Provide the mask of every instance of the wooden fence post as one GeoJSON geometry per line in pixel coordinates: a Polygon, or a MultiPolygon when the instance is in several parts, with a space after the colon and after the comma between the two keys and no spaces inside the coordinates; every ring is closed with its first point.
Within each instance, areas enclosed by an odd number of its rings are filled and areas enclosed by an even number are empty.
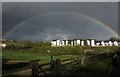
{"type": "Polygon", "coordinates": [[[55,69],[55,62],[56,61],[52,60],[50,62],[50,69],[53,70],[55,69]]]}
{"type": "Polygon", "coordinates": [[[56,59],[55,64],[55,69],[56,77],[61,77],[62,70],[62,66],[61,61],[60,59],[56,59]]]}
{"type": "Polygon", "coordinates": [[[35,62],[33,62],[32,73],[32,77],[39,77],[39,63],[35,62]]]}

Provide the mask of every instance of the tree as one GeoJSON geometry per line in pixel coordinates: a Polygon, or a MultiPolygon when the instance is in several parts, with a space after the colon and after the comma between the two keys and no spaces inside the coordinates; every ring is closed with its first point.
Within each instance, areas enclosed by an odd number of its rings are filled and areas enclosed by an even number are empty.
{"type": "Polygon", "coordinates": [[[120,41],[120,38],[114,37],[112,37],[108,40],[113,41],[120,41]]]}

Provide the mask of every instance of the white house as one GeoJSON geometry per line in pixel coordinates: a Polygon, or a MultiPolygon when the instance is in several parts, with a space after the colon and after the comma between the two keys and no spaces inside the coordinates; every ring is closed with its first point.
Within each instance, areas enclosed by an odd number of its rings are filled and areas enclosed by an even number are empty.
{"type": "Polygon", "coordinates": [[[65,45],[65,41],[63,39],[61,45],[64,46],[65,45]]]}
{"type": "Polygon", "coordinates": [[[116,41],[115,40],[113,44],[115,45],[113,46],[118,46],[118,42],[116,41]]]}
{"type": "Polygon", "coordinates": [[[51,46],[57,46],[57,42],[58,41],[54,40],[51,42],[51,46]]]}
{"type": "Polygon", "coordinates": [[[77,40],[74,40],[74,46],[78,45],[77,44],[77,40]]]}
{"type": "Polygon", "coordinates": [[[101,43],[102,46],[105,46],[105,42],[103,40],[101,43]]]}
{"type": "Polygon", "coordinates": [[[72,40],[71,42],[71,46],[73,46],[74,45],[72,40]]]}
{"type": "Polygon", "coordinates": [[[84,41],[82,39],[81,44],[81,46],[84,46],[84,41]]]}
{"type": "Polygon", "coordinates": [[[66,46],[68,46],[68,40],[66,40],[66,46]]]}
{"type": "Polygon", "coordinates": [[[77,39],[73,40],[54,40],[51,42],[51,46],[55,47],[54,46],[60,47],[58,46],[82,46],[86,45],[91,46],[120,46],[120,42],[114,41],[115,42],[109,41],[102,41],[96,42],[94,39],[90,40],[82,40],[77,39]]]}
{"type": "Polygon", "coordinates": [[[77,45],[80,45],[80,40],[78,38],[77,43],[77,45]]]}
{"type": "Polygon", "coordinates": [[[100,45],[99,41],[97,44],[96,42],[96,46],[100,46],[100,45]]]}
{"type": "Polygon", "coordinates": [[[57,40],[57,44],[55,45],[60,46],[60,40],[57,40]]]}
{"type": "Polygon", "coordinates": [[[95,46],[95,40],[91,40],[91,46],[95,46]]]}
{"type": "Polygon", "coordinates": [[[113,45],[112,41],[110,41],[108,42],[109,46],[113,46],[113,45]]]}
{"type": "Polygon", "coordinates": [[[90,46],[91,45],[90,40],[87,40],[87,45],[90,46]]]}

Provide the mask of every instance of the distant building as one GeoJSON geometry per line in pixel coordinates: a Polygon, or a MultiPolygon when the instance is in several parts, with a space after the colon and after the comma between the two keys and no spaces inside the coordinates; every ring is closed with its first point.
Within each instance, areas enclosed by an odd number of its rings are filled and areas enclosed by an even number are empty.
{"type": "Polygon", "coordinates": [[[77,43],[77,45],[80,45],[80,40],[78,38],[77,43]]]}
{"type": "Polygon", "coordinates": [[[91,40],[91,46],[95,46],[95,40],[91,40]]]}
{"type": "Polygon", "coordinates": [[[87,45],[90,46],[91,45],[90,40],[87,40],[87,45]]]}
{"type": "Polygon", "coordinates": [[[109,46],[109,43],[107,42],[105,42],[105,46],[109,46]]]}
{"type": "Polygon", "coordinates": [[[82,39],[81,44],[81,46],[84,46],[84,41],[82,39]]]}
{"type": "Polygon", "coordinates": [[[86,46],[84,45],[90,46],[94,46],[92,47],[97,46],[120,46],[120,42],[115,41],[111,42],[113,41],[101,41],[97,42],[93,39],[89,40],[90,39],[85,40],[75,39],[73,40],[55,40],[51,41],[51,46],[54,47],[67,46],[86,46]]]}
{"type": "Polygon", "coordinates": [[[103,40],[101,43],[101,46],[105,46],[105,42],[103,40]]]}
{"type": "Polygon", "coordinates": [[[71,42],[71,46],[75,45],[73,43],[73,39],[71,42]]]}
{"type": "Polygon", "coordinates": [[[57,46],[57,42],[58,41],[54,40],[51,42],[51,46],[57,46]]]}
{"type": "Polygon", "coordinates": [[[100,45],[99,41],[98,44],[97,42],[95,46],[100,46],[100,45]]]}
{"type": "Polygon", "coordinates": [[[57,46],[60,46],[60,40],[57,40],[56,43],[57,46]]]}
{"type": "Polygon", "coordinates": [[[116,41],[115,40],[113,44],[115,45],[113,46],[118,46],[118,42],[116,41]]]}
{"type": "Polygon", "coordinates": [[[113,45],[112,41],[110,41],[108,42],[109,46],[113,46],[113,45]]]}

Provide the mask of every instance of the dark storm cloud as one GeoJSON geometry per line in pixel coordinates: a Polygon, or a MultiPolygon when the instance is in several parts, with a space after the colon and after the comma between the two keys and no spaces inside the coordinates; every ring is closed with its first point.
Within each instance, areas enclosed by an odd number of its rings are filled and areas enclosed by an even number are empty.
{"type": "Polygon", "coordinates": [[[14,40],[19,39],[19,40],[21,39],[28,40],[26,39],[33,40],[44,40],[48,41],[54,39],[66,39],[83,38],[89,38],[102,39],[107,38],[111,36],[111,33],[103,27],[101,27],[101,24],[94,22],[96,21],[91,20],[86,17],[82,15],[77,15],[73,13],[65,12],[54,12],[56,13],[47,14],[49,15],[39,16],[20,24],[17,28],[7,35],[7,38],[12,39],[16,39],[14,40]],[[108,36],[105,36],[106,34],[108,36]],[[105,32],[105,35],[104,34],[105,32]]]}
{"type": "MultiPolygon", "coordinates": [[[[115,11],[117,10],[117,3],[78,3],[80,2],[76,3],[22,3],[18,2],[20,3],[3,3],[3,34],[5,30],[5,33],[7,28],[7,31],[12,28],[12,27],[17,25],[19,23],[23,21],[24,21],[24,20],[36,15],[41,14],[48,12],[57,11],[71,11],[81,13],[83,13],[93,17],[97,18],[102,21],[106,23],[111,25],[115,25],[115,26],[117,25],[116,20],[117,15],[115,11]]],[[[113,26],[113,28],[117,28],[115,27],[113,26]]]]}
{"type": "MultiPolygon", "coordinates": [[[[59,11],[66,12],[72,12],[85,14],[92,17],[96,18],[107,24],[111,27],[116,30],[118,30],[118,26],[117,23],[118,23],[117,19],[118,15],[117,12],[118,6],[117,8],[117,3],[88,3],[74,2],[70,3],[66,2],[58,3],[54,2],[48,3],[49,2],[45,3],[38,2],[36,3],[23,3],[18,2],[20,3],[3,3],[3,34],[7,33],[8,31],[20,23],[32,17],[43,14],[50,12],[55,12],[59,11]]],[[[59,15],[57,18],[57,16],[47,17],[42,19],[34,20],[30,22],[25,24],[25,25],[29,25],[29,27],[24,27],[20,28],[15,31],[14,31],[13,35],[23,34],[27,35],[25,34],[29,35],[23,38],[25,39],[28,38],[35,39],[34,36],[35,33],[38,34],[42,35],[41,32],[44,33],[51,31],[55,29],[63,30],[62,31],[60,34],[65,38],[70,37],[73,37],[68,34],[71,34],[70,30],[72,29],[73,33],[74,32],[73,35],[75,35],[74,33],[78,33],[83,30],[87,32],[89,32],[89,29],[86,28],[89,28],[85,26],[83,27],[74,27],[75,24],[75,26],[84,25],[88,25],[91,23],[85,23],[88,22],[87,20],[82,22],[78,23],[80,21],[79,17],[74,18],[74,17],[68,15],[68,18],[66,14],[62,14],[62,16],[59,15]],[[69,21],[73,21],[75,23],[69,23],[69,21]],[[56,20],[54,19],[59,18],[56,20]],[[68,36],[66,37],[63,36],[68,36]],[[49,24],[50,22],[50,26],[49,24]],[[72,18],[69,18],[70,17],[72,18]],[[71,19],[73,20],[70,20],[71,19]],[[54,23],[51,23],[52,22],[54,23]],[[60,23],[61,22],[63,23],[60,23]],[[35,27],[37,28],[34,28],[35,27]],[[30,35],[32,36],[29,36],[30,35]]],[[[52,37],[50,33],[42,36],[45,37],[49,37],[45,39],[53,38],[52,37]]],[[[55,37],[59,37],[58,34],[56,35],[53,36],[55,37]]],[[[87,35],[83,37],[86,37],[90,35],[87,35]]],[[[44,38],[38,37],[42,39],[44,38]]],[[[12,36],[11,36],[9,37],[14,37],[12,36]]],[[[18,39],[18,37],[15,38],[18,39]]],[[[82,34],[81,37],[83,36],[82,34]]],[[[56,30],[55,32],[57,32],[56,30]]]]}

